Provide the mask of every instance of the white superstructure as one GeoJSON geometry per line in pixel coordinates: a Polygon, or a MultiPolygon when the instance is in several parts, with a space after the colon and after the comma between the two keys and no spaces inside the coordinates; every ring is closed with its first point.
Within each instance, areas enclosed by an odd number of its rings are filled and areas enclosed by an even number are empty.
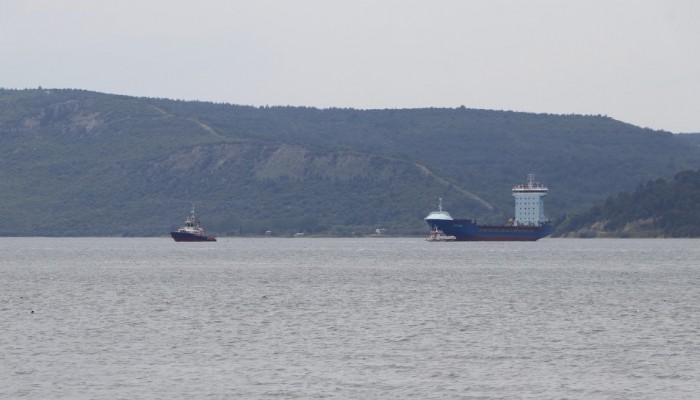
{"type": "Polygon", "coordinates": [[[547,219],[544,213],[544,204],[543,197],[548,194],[548,188],[534,181],[534,174],[527,174],[527,184],[517,185],[512,189],[512,193],[515,199],[515,219],[514,224],[517,226],[536,226],[545,223],[547,219]]]}
{"type": "Polygon", "coordinates": [[[438,211],[431,211],[427,217],[425,217],[425,220],[454,220],[448,212],[443,210],[442,205],[442,198],[439,198],[439,202],[438,211]]]}

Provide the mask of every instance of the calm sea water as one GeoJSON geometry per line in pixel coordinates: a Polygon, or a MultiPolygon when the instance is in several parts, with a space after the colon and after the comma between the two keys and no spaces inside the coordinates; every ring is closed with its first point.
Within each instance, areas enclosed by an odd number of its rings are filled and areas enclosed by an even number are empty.
{"type": "Polygon", "coordinates": [[[523,399],[700,399],[700,240],[582,240],[546,239],[533,243],[429,243],[419,239],[223,239],[216,243],[177,243],[165,238],[0,238],[0,398],[57,399],[197,399],[201,398],[288,399],[523,399]]]}

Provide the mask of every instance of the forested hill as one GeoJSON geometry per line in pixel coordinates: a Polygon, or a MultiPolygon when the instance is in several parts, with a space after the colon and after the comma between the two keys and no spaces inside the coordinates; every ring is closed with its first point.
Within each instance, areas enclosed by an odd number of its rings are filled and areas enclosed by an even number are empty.
{"type": "Polygon", "coordinates": [[[694,137],[644,129],[603,116],[535,114],[462,108],[382,110],[328,109],[296,107],[256,107],[112,95],[79,90],[0,90],[0,202],[5,212],[0,235],[163,235],[182,222],[194,202],[207,230],[220,235],[260,234],[268,230],[281,235],[299,232],[333,235],[366,234],[381,226],[392,234],[425,234],[424,216],[435,207],[439,196],[453,216],[475,217],[482,222],[500,223],[513,215],[513,201],[509,190],[530,172],[550,188],[545,211],[554,219],[650,180],[673,177],[680,170],[700,168],[700,148],[694,137]]]}
{"type": "Polygon", "coordinates": [[[556,235],[574,237],[700,237],[700,170],[696,171],[684,171],[677,174],[673,180],[657,179],[640,186],[632,193],[624,192],[590,208],[586,211],[572,214],[558,227],[556,235]]]}

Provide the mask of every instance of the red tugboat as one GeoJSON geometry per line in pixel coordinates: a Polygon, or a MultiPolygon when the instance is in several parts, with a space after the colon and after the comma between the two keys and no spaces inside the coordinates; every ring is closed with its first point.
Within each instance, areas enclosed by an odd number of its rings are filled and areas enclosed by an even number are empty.
{"type": "Polygon", "coordinates": [[[213,236],[207,235],[202,228],[199,220],[195,216],[195,210],[193,204],[191,215],[186,220],[183,226],[177,230],[170,233],[172,237],[176,242],[189,242],[212,241],[218,240],[213,236]]]}

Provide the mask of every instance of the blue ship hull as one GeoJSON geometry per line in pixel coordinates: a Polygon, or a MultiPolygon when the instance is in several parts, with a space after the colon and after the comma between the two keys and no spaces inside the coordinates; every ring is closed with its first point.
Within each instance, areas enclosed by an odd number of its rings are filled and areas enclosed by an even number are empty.
{"type": "Polygon", "coordinates": [[[522,226],[500,225],[478,225],[471,220],[467,219],[426,219],[426,221],[431,228],[436,228],[441,230],[447,235],[455,236],[457,241],[535,241],[551,234],[553,229],[549,222],[539,226],[522,226]]]}

